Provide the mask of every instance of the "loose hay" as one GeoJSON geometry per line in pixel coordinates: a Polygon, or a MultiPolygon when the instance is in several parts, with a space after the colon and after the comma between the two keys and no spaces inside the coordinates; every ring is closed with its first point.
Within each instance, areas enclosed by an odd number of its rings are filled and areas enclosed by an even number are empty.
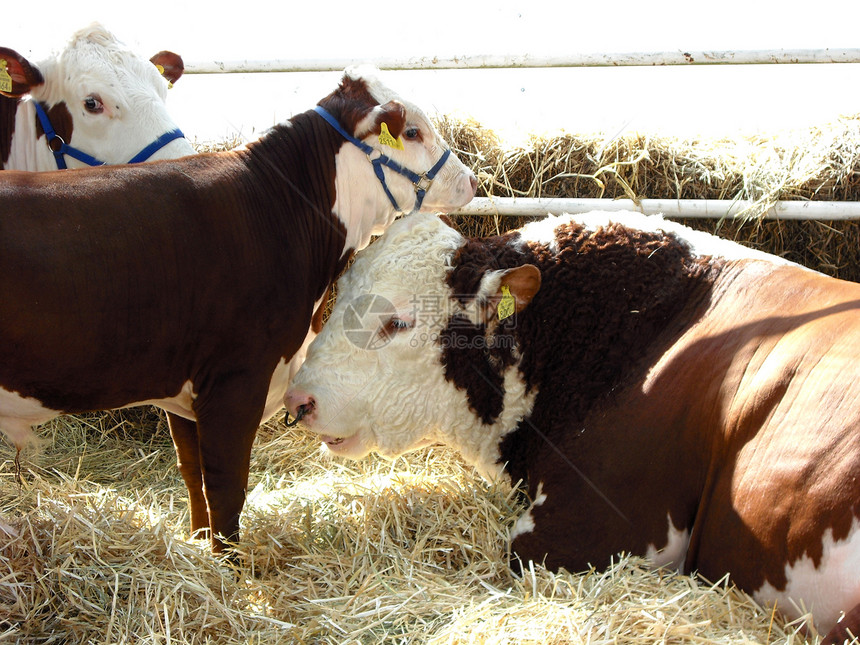
{"type": "Polygon", "coordinates": [[[391,463],[378,459],[341,463],[322,458],[317,444],[301,432],[270,423],[261,429],[253,454],[251,490],[243,519],[243,540],[238,546],[248,566],[239,571],[209,554],[208,542],[188,540],[184,485],[173,466],[169,435],[160,427],[153,438],[117,437],[110,423],[94,423],[90,417],[83,424],[71,419],[51,424],[54,438],[41,454],[25,458],[24,485],[15,484],[10,462],[3,463],[0,497],[0,640],[28,643],[147,642],[196,643],[487,643],[720,642],[803,643],[797,627],[787,626],[723,581],[714,586],[690,577],[648,570],[640,559],[623,556],[608,571],[552,574],[537,566],[518,579],[508,565],[506,537],[519,506],[508,486],[484,484],[455,454],[437,447],[391,463]]]}
{"type": "MultiPolygon", "coordinates": [[[[608,570],[554,574],[535,566],[520,579],[509,569],[506,535],[521,508],[510,486],[483,483],[456,455],[438,446],[390,463],[374,457],[357,463],[327,460],[311,437],[273,422],[261,428],[252,456],[250,491],[242,522],[244,569],[237,570],[210,554],[207,542],[188,539],[186,496],[162,413],[143,409],[60,419],[42,429],[43,450],[23,455],[23,482],[19,484],[8,445],[0,451],[0,639],[21,643],[535,643],[804,643],[803,624],[789,625],[723,580],[712,584],[693,577],[649,571],[641,559],[622,555],[608,570]]],[[[713,142],[682,142],[638,135],[535,138],[532,147],[512,150],[474,123],[442,120],[439,128],[477,173],[483,191],[508,196],[737,198],[756,200],[747,222],[694,221],[690,223],[848,279],[860,278],[858,223],[761,222],[754,218],[776,199],[857,199],[860,191],[860,118],[847,118],[817,131],[713,142]]],[[[493,234],[521,224],[517,218],[461,218],[459,224],[473,234],[493,234]]]]}

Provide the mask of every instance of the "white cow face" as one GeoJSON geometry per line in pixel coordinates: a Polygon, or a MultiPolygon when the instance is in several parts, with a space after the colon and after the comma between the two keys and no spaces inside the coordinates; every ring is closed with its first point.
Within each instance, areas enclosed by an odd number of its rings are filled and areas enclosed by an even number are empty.
{"type": "Polygon", "coordinates": [[[476,299],[465,305],[453,296],[446,280],[454,253],[466,242],[464,237],[433,215],[411,215],[395,223],[384,236],[360,255],[338,283],[338,299],[327,324],[309,348],[307,358],[286,396],[286,408],[294,416],[301,413],[304,426],[319,434],[331,453],[356,459],[374,451],[390,458],[437,440],[455,447],[486,476],[498,474],[497,446],[500,436],[513,428],[532,403],[514,366],[505,373],[505,405],[499,416],[491,420],[481,419],[470,406],[466,393],[446,377],[443,356],[446,334],[454,315],[492,327],[502,285],[507,283],[518,299],[517,309],[524,307],[539,287],[539,274],[533,265],[506,272],[487,272],[476,299]],[[519,283],[526,272],[531,276],[531,285],[520,289],[519,283]]]}
{"type": "MultiPolygon", "coordinates": [[[[358,81],[378,104],[355,123],[353,135],[375,150],[370,156],[384,155],[418,176],[430,171],[450,148],[418,106],[403,99],[381,81],[375,68],[361,66],[346,70],[346,80],[358,81]]],[[[369,242],[371,235],[381,235],[401,212],[411,212],[417,205],[416,187],[410,179],[387,167],[383,169],[385,182],[399,208],[393,207],[380,184],[366,153],[354,145],[343,146],[337,157],[337,200],[334,210],[343,221],[348,231],[356,233],[354,239],[348,239],[346,247],[362,250],[369,242]],[[369,212],[375,213],[374,221],[368,225],[363,215],[369,212]]],[[[420,207],[421,212],[447,212],[467,204],[475,195],[477,182],[473,172],[452,152],[431,181],[421,182],[426,192],[420,207]]],[[[319,105],[326,107],[327,103],[324,99],[319,105]]]]}
{"type": "MultiPolygon", "coordinates": [[[[76,33],[59,56],[43,61],[36,67],[21,57],[7,62],[15,84],[15,92],[6,96],[19,97],[29,92],[31,98],[50,107],[64,103],[71,119],[72,135],[65,142],[105,163],[114,164],[127,162],[161,135],[178,128],[165,107],[168,83],[177,80],[182,73],[181,58],[169,52],[160,52],[149,61],[132,52],[100,25],[95,24],[76,33]]],[[[56,164],[42,136],[37,145],[38,168],[16,158],[16,148],[20,150],[23,143],[13,140],[13,152],[6,167],[33,170],[54,170],[56,164]]],[[[178,138],[154,153],[149,160],[172,158],[193,154],[194,150],[186,139],[178,138]]],[[[18,117],[14,138],[29,137],[35,141],[35,116],[32,108],[18,117]]],[[[79,161],[67,156],[66,161],[69,168],[85,166],[79,161]]],[[[22,151],[18,157],[32,163],[32,155],[22,151]]]]}

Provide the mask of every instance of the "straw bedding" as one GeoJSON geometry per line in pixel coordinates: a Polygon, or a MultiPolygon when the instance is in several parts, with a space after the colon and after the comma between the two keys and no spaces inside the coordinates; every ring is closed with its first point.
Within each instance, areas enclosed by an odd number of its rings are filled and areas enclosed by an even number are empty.
{"type": "Polygon", "coordinates": [[[10,459],[3,463],[0,489],[0,641],[27,643],[378,643],[398,643],[805,642],[795,626],[788,626],[722,580],[715,584],[666,572],[650,572],[641,560],[622,555],[609,570],[552,574],[536,566],[520,580],[509,569],[505,537],[519,508],[509,486],[484,483],[452,453],[438,447],[392,463],[373,458],[355,464],[322,459],[316,444],[299,430],[287,430],[274,421],[261,429],[254,450],[250,489],[239,549],[249,566],[239,571],[210,555],[206,542],[188,540],[184,485],[173,466],[171,440],[160,415],[149,412],[157,427],[151,435],[113,413],[54,421],[44,429],[45,447],[39,454],[24,455],[20,484],[10,459]]]}
{"type": "MultiPolygon", "coordinates": [[[[42,449],[23,454],[19,473],[9,444],[0,447],[0,642],[39,643],[685,643],[813,643],[818,640],[753,601],[727,583],[649,570],[640,559],[621,554],[608,570],[553,574],[534,566],[521,579],[511,573],[506,535],[521,509],[509,485],[484,482],[452,452],[436,446],[390,463],[374,457],[357,463],[325,459],[311,437],[273,421],[261,428],[255,445],[240,551],[247,566],[239,570],[211,555],[206,542],[189,540],[185,489],[174,463],[173,449],[163,416],[149,408],[58,419],[41,429],[42,449]]],[[[858,119],[840,121],[831,134],[807,133],[829,151],[814,152],[811,144],[781,147],[780,140],[736,142],[736,147],[660,141],[641,137],[537,138],[530,149],[508,150],[474,123],[441,120],[440,127],[479,176],[482,190],[498,195],[749,197],[765,202],[789,195],[802,198],[855,199],[858,188],[858,119]],[[784,164],[766,173],[764,157],[784,164]]],[[[857,277],[857,223],[761,223],[752,219],[744,225],[722,222],[719,232],[852,280],[857,277]]],[[[514,218],[463,218],[458,224],[476,234],[487,234],[519,224],[514,218]]]]}

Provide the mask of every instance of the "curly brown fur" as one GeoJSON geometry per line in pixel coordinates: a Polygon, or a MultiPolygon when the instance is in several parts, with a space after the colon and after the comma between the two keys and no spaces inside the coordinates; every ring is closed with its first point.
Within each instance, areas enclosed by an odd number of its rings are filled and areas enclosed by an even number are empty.
{"type": "MultiPolygon", "coordinates": [[[[558,248],[553,253],[545,245],[512,243],[519,234],[469,240],[457,254],[447,282],[461,303],[474,297],[484,271],[510,268],[531,262],[541,270],[542,287],[528,307],[511,323],[501,324],[494,334],[513,334],[521,358],[520,370],[529,390],[538,390],[532,415],[502,441],[500,462],[505,464],[513,481],[527,478],[534,441],[542,442],[532,428],[538,428],[548,441],[553,434],[571,432],[595,403],[606,398],[626,379],[644,369],[637,362],[657,337],[664,333],[695,293],[703,298],[708,282],[704,263],[692,257],[687,247],[671,235],[638,231],[615,224],[590,232],[579,225],[571,222],[556,230],[558,248]]],[[[501,412],[503,368],[512,361],[509,347],[494,363],[492,349],[479,355],[464,338],[461,345],[449,335],[461,332],[450,329],[443,361],[447,377],[468,393],[471,408],[487,423],[501,412]]],[[[508,346],[498,338],[485,340],[487,346],[508,346]]]]}

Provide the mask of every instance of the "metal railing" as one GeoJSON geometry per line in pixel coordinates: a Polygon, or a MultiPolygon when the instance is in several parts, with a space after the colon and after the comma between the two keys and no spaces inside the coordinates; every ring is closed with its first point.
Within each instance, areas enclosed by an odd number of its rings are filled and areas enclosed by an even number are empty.
{"type": "MultiPolygon", "coordinates": [[[[639,66],[654,66],[796,64],[860,63],[860,48],[829,48],[823,49],[732,50],[611,53],[583,53],[564,56],[536,57],[529,55],[467,55],[444,58],[434,57],[383,58],[370,61],[381,69],[400,70],[498,69],[639,66]]],[[[646,213],[660,213],[672,217],[729,218],[742,217],[753,202],[742,200],[643,199],[635,201],[626,199],[524,198],[476,198],[456,214],[495,214],[505,216],[538,215],[567,212],[574,213],[596,210],[634,210],[646,213]]],[[[320,59],[278,60],[197,61],[186,64],[185,74],[212,74],[339,71],[357,62],[352,59],[320,59]]],[[[860,202],[842,202],[786,200],[775,203],[763,216],[767,219],[818,219],[829,220],[860,219],[860,202]]]]}
{"type": "MultiPolygon", "coordinates": [[[[612,53],[583,53],[564,56],[498,55],[468,55],[449,57],[429,57],[381,58],[370,61],[380,69],[401,70],[434,70],[467,69],[595,67],[636,66],[693,65],[811,64],[832,63],[860,63],[860,48],[757,50],[735,51],[731,50],[612,53]]],[[[202,61],[186,63],[185,73],[196,74],[298,72],[316,72],[339,71],[358,62],[353,59],[303,59],[297,60],[262,60],[202,61]]]]}

